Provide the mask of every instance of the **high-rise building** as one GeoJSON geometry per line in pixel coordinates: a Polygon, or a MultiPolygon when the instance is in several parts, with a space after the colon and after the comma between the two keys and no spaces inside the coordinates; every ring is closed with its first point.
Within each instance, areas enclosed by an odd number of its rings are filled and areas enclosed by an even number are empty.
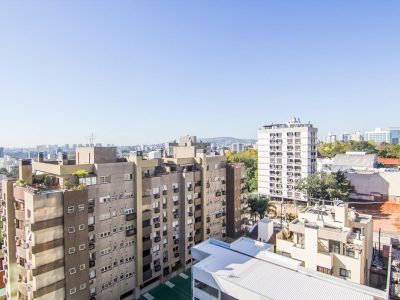
{"type": "Polygon", "coordinates": [[[210,237],[222,240],[226,237],[227,185],[226,170],[227,166],[226,157],[210,151],[209,144],[198,143],[195,137],[183,137],[173,148],[174,155],[147,159],[139,152],[127,159],[117,158],[116,147],[98,147],[76,148],[76,160],[70,160],[64,152],[54,161],[44,161],[42,152],[36,161],[21,160],[19,181],[3,181],[5,232],[5,278],[8,296],[17,299],[133,299],[158,283],[164,282],[191,266],[191,247],[210,237]]]}
{"type": "Polygon", "coordinates": [[[135,236],[136,224],[134,216],[133,163],[116,160],[116,148],[77,148],[77,162],[68,160],[64,155],[60,161],[44,162],[40,156],[38,162],[22,160],[19,168],[20,176],[16,184],[3,182],[4,194],[6,227],[4,225],[6,257],[6,269],[7,297],[14,299],[89,299],[94,296],[98,299],[123,298],[132,299],[135,291],[135,236]]]}
{"type": "Polygon", "coordinates": [[[396,144],[400,144],[400,128],[398,127],[390,127],[388,128],[377,128],[376,127],[374,131],[366,131],[364,134],[364,140],[367,141],[372,141],[377,144],[386,143],[396,144]]]}
{"type": "Polygon", "coordinates": [[[244,233],[244,226],[247,222],[246,210],[247,198],[246,175],[246,171],[245,167],[243,163],[238,163],[234,164],[229,164],[226,169],[227,187],[227,214],[226,218],[227,224],[227,235],[232,238],[236,238],[242,236],[244,233]]]}
{"type": "Polygon", "coordinates": [[[245,145],[242,143],[235,143],[231,145],[231,149],[233,153],[234,152],[235,153],[244,151],[244,149],[245,145]]]}
{"type": "Polygon", "coordinates": [[[297,190],[296,187],[300,179],[305,178],[316,171],[316,151],[317,129],[311,123],[303,123],[298,119],[295,118],[287,123],[266,125],[259,129],[258,134],[258,190],[259,194],[268,196],[272,198],[307,201],[306,195],[297,190]]]}

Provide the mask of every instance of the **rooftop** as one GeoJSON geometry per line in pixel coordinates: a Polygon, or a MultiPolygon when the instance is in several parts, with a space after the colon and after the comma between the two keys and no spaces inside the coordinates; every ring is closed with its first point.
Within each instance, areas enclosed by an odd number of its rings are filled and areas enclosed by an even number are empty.
{"type": "MultiPolygon", "coordinates": [[[[300,266],[300,262],[290,258],[284,257],[266,250],[262,250],[255,255],[249,255],[246,246],[252,243],[243,240],[230,245],[209,239],[192,248],[193,258],[200,261],[192,267],[194,278],[198,274],[201,279],[206,276],[210,279],[209,284],[235,297],[240,289],[261,299],[278,299],[282,300],[303,299],[317,300],[322,298],[326,300],[348,299],[357,300],[376,300],[385,298],[385,292],[368,287],[348,282],[346,280],[306,269],[300,266]]],[[[269,247],[258,245],[261,249],[269,247]]]]}

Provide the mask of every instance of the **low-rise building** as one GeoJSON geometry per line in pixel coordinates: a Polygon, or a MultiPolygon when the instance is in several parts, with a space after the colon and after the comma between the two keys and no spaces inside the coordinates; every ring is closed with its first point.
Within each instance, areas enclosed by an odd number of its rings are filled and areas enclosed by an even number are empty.
{"type": "Polygon", "coordinates": [[[368,154],[364,152],[347,152],[344,154],[338,154],[333,158],[332,162],[331,171],[335,172],[340,171],[344,171],[352,169],[355,170],[360,170],[373,169],[377,167],[377,154],[368,154]]]}
{"type": "Polygon", "coordinates": [[[327,205],[320,205],[313,207],[309,207],[299,214],[298,218],[291,222],[288,229],[284,229],[276,235],[276,249],[279,254],[296,259],[306,268],[343,278],[349,281],[362,284],[368,284],[370,267],[372,259],[373,243],[373,223],[372,216],[360,214],[353,209],[349,209],[347,203],[336,201],[333,206],[327,205]]]}
{"type": "Polygon", "coordinates": [[[196,262],[192,268],[193,299],[205,300],[222,299],[234,300],[239,299],[272,299],[293,300],[297,299],[318,300],[322,299],[327,300],[382,300],[386,298],[385,292],[338,278],[302,267],[301,262],[270,252],[273,246],[246,238],[242,238],[230,244],[209,239],[192,248],[192,256],[196,262]]]}

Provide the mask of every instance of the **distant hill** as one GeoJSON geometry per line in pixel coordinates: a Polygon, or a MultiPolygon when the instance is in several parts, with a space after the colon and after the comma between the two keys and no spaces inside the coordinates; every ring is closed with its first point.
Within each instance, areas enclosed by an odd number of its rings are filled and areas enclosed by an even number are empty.
{"type": "Polygon", "coordinates": [[[256,143],[256,140],[254,139],[245,139],[230,137],[215,137],[211,138],[199,138],[204,142],[206,142],[215,144],[219,144],[230,145],[234,143],[252,144],[256,143]]]}

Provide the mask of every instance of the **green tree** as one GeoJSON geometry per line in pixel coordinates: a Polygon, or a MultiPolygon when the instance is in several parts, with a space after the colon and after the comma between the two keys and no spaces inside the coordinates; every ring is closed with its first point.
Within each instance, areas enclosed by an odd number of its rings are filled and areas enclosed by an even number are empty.
{"type": "Polygon", "coordinates": [[[259,216],[259,219],[263,219],[265,216],[265,214],[271,212],[273,209],[273,205],[272,203],[267,197],[263,196],[259,196],[255,194],[249,194],[247,202],[250,209],[250,213],[253,218],[255,223],[257,215],[259,216]]]}
{"type": "Polygon", "coordinates": [[[376,145],[372,142],[362,141],[350,141],[350,151],[365,152],[369,154],[373,153],[377,153],[376,145]]]}
{"type": "Polygon", "coordinates": [[[297,189],[307,194],[309,200],[315,200],[319,199],[328,200],[339,199],[345,201],[347,201],[352,190],[350,183],[345,177],[344,173],[339,171],[335,173],[329,173],[319,172],[311,175],[306,178],[302,179],[297,186],[297,189]]]}
{"type": "Polygon", "coordinates": [[[253,149],[249,149],[242,152],[239,152],[234,154],[230,151],[227,152],[227,156],[228,162],[234,163],[237,162],[244,163],[245,167],[246,167],[247,185],[249,192],[253,192],[257,190],[258,186],[258,154],[257,150],[253,149]]]}

